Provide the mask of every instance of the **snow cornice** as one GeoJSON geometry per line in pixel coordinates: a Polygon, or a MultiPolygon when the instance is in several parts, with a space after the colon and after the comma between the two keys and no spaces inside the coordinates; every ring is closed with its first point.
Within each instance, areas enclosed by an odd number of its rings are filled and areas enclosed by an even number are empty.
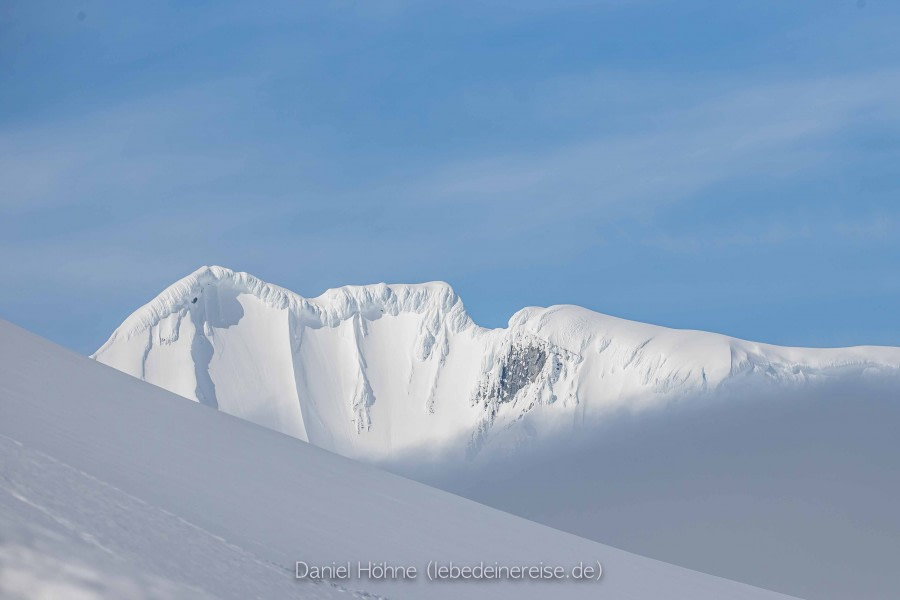
{"type": "Polygon", "coordinates": [[[474,325],[465,310],[461,300],[449,284],[442,282],[431,282],[419,284],[391,284],[351,285],[330,289],[315,298],[306,298],[279,286],[265,282],[250,274],[218,266],[203,266],[170,286],[148,303],[135,311],[116,329],[107,341],[93,356],[99,354],[118,339],[128,339],[149,329],[170,315],[189,308],[193,300],[199,296],[204,288],[214,286],[220,289],[229,288],[254,296],[271,308],[292,310],[301,320],[323,326],[334,326],[358,314],[373,314],[377,312],[392,315],[407,313],[426,313],[436,326],[441,323],[456,331],[474,325]]]}

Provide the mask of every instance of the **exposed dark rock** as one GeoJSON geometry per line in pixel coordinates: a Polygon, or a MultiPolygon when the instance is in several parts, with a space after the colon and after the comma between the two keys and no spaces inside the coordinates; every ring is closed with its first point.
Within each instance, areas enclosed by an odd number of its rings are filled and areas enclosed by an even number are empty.
{"type": "Polygon", "coordinates": [[[548,356],[544,348],[533,346],[520,346],[512,345],[503,360],[500,372],[498,389],[496,391],[498,402],[507,402],[513,399],[519,390],[534,382],[542,370],[548,356]]]}

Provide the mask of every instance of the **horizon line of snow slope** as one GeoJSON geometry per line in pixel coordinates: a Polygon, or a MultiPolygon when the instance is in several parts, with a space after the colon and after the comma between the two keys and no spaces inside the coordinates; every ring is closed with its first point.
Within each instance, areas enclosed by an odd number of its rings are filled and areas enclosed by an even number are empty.
{"type": "Polygon", "coordinates": [[[95,362],[0,320],[0,596],[12,598],[57,597],[104,598],[334,598],[350,596],[376,598],[454,598],[459,596],[491,598],[565,597],[607,597],[634,600],[775,600],[786,596],[651,560],[542,526],[345,458],[184,399],[95,362]],[[580,561],[599,561],[605,566],[601,582],[481,583],[375,582],[359,580],[317,584],[293,580],[293,565],[298,559],[318,564],[349,561],[381,561],[423,569],[427,560],[479,563],[573,565],[580,561]]]}
{"type": "Polygon", "coordinates": [[[620,409],[637,411],[690,395],[714,396],[735,386],[764,385],[796,386],[843,376],[900,376],[900,348],[866,346],[832,349],[790,348],[746,341],[718,334],[636,323],[569,305],[522,309],[512,316],[506,329],[485,329],[473,323],[456,293],[446,283],[346,286],[309,299],[249,275],[214,266],[202,268],[174,284],[126,319],[92,358],[188,398],[350,457],[385,461],[407,453],[437,452],[471,456],[499,436],[495,432],[524,431],[526,436],[570,433],[620,409]]]}

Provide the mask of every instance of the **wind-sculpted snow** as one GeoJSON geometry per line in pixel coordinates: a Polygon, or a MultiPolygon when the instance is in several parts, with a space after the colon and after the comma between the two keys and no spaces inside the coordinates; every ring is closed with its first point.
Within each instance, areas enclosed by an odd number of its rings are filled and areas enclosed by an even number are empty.
{"type": "Polygon", "coordinates": [[[137,599],[426,598],[430,599],[617,598],[636,600],[787,600],[786,596],[652,560],[545,527],[319,449],[196,404],[91,361],[0,320],[0,598],[137,599]],[[581,563],[604,567],[599,579],[429,581],[424,572],[429,560],[458,565],[551,566],[569,570],[581,563]],[[417,570],[415,579],[400,580],[363,574],[317,581],[295,578],[297,560],[312,565],[380,563],[417,570]]]}
{"type": "Polygon", "coordinates": [[[847,375],[900,377],[900,348],[876,347],[829,349],[787,348],[739,340],[718,334],[670,329],[627,321],[573,306],[523,309],[511,317],[508,329],[482,329],[469,318],[458,295],[446,284],[346,286],[308,299],[249,275],[218,267],[204,267],[176,283],[129,317],[94,355],[97,360],[192,399],[349,456],[381,460],[427,449],[472,456],[497,439],[497,431],[518,430],[526,437],[566,436],[574,428],[585,429],[617,410],[641,411],[696,395],[727,400],[726,390],[754,386],[792,388],[847,375]]]}
{"type": "Polygon", "coordinates": [[[266,283],[251,275],[217,266],[205,266],[170,286],[152,301],[132,314],[114,333],[98,354],[122,336],[126,340],[145,331],[171,315],[181,313],[199,300],[212,289],[228,288],[254,297],[270,308],[291,310],[313,324],[333,327],[360,314],[371,320],[384,313],[394,316],[408,311],[427,315],[426,329],[433,335],[439,327],[446,325],[457,331],[467,325],[470,321],[454,291],[447,284],[437,283],[409,286],[390,286],[383,284],[367,286],[350,286],[329,290],[317,299],[307,299],[281,287],[266,283]]]}

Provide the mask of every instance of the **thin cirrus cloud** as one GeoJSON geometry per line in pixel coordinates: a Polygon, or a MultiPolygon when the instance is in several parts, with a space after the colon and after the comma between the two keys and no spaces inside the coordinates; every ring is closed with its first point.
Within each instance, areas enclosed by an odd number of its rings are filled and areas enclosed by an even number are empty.
{"type": "Polygon", "coordinates": [[[376,9],[354,7],[350,12],[281,6],[265,10],[197,5],[171,10],[98,4],[84,7],[85,17],[21,3],[4,22],[0,106],[0,276],[17,284],[0,290],[0,310],[9,317],[87,352],[138,303],[201,264],[223,263],[308,294],[341,284],[442,279],[455,284],[479,322],[499,326],[521,305],[570,302],[632,318],[790,343],[886,342],[896,338],[896,325],[882,323],[892,297],[890,253],[898,251],[896,162],[900,138],[900,76],[891,55],[893,15],[876,6],[843,10],[768,4],[740,13],[677,3],[540,4],[487,7],[476,21],[452,7],[401,2],[376,9]],[[54,288],[77,296],[82,325],[42,325],[47,304],[62,316],[54,288]],[[791,295],[807,305],[787,307],[810,320],[802,329],[772,304],[791,295]],[[847,324],[844,332],[819,336],[813,318],[847,324]],[[713,321],[711,308],[740,306],[741,310],[713,321]],[[837,297],[821,316],[805,308],[837,297]]]}
{"type": "Polygon", "coordinates": [[[893,128],[900,113],[900,71],[882,71],[864,75],[785,82],[765,82],[718,97],[701,98],[695,105],[650,119],[642,129],[626,134],[613,134],[517,156],[490,157],[460,165],[451,166],[432,175],[416,201],[431,199],[437,201],[474,197],[517,203],[532,193],[554,198],[555,204],[584,210],[616,208],[677,200],[704,186],[731,176],[763,171],[769,175],[790,175],[798,169],[814,168],[828,159],[828,152],[820,150],[829,143],[828,136],[854,126],[859,119],[875,120],[893,128]]]}
{"type": "MultiPolygon", "coordinates": [[[[199,257],[218,231],[265,231],[286,219],[307,234],[303,240],[291,240],[288,229],[274,244],[301,252],[310,239],[338,260],[381,241],[375,255],[384,260],[421,262],[436,258],[453,239],[466,239],[489,251],[481,260],[502,263],[512,254],[529,259],[540,249],[508,245],[509,239],[537,232],[564,245],[584,246],[597,240],[567,240],[565,230],[586,220],[600,225],[635,216],[647,218],[657,207],[689,201],[699,190],[732,177],[758,174],[777,178],[828,167],[830,137],[864,119],[890,124],[897,116],[900,99],[900,73],[880,71],[861,75],[758,84],[719,95],[698,95],[695,103],[659,113],[627,133],[600,134],[551,147],[530,147],[519,153],[446,163],[437,161],[423,173],[353,181],[317,193],[303,192],[256,200],[268,210],[248,210],[234,200],[252,201],[252,186],[220,190],[221,205],[209,192],[271,160],[281,168],[267,173],[273,177],[294,178],[287,170],[315,164],[303,150],[295,157],[282,155],[280,147],[267,149],[265,140],[240,140],[215,147],[179,143],[193,132],[241,117],[243,80],[227,80],[200,84],[84,115],[73,122],[39,126],[3,135],[3,208],[12,222],[26,225],[39,208],[77,204],[106,206],[98,221],[109,221],[109,231],[86,227],[85,234],[126,248],[130,241],[172,233],[186,244],[178,252],[199,257]],[[448,226],[442,233],[428,228],[435,214],[448,226]],[[140,216],[123,236],[117,220],[140,216]],[[192,241],[186,231],[205,225],[210,231],[192,241]],[[322,193],[333,196],[333,208],[319,202],[322,193]],[[153,204],[167,206],[174,214],[152,211],[153,204]],[[393,237],[406,232],[408,244],[393,237]],[[198,202],[180,205],[186,195],[198,202]],[[431,244],[420,244],[422,237],[432,238],[431,244]]],[[[47,242],[37,229],[29,242],[21,244],[34,263],[37,244],[47,242]]],[[[8,257],[17,255],[16,244],[5,244],[8,257]]],[[[119,279],[125,274],[114,267],[108,277],[119,279]]],[[[50,255],[62,249],[51,244],[43,251],[50,255]]],[[[235,234],[228,243],[250,244],[235,234]]],[[[551,115],[559,110],[551,103],[543,107],[551,115]]],[[[650,80],[647,87],[659,94],[658,84],[650,80]]],[[[607,79],[603,84],[615,88],[617,81],[607,79]]],[[[775,239],[769,234],[747,239],[775,239]]],[[[637,93],[632,76],[628,85],[637,93]]]]}

